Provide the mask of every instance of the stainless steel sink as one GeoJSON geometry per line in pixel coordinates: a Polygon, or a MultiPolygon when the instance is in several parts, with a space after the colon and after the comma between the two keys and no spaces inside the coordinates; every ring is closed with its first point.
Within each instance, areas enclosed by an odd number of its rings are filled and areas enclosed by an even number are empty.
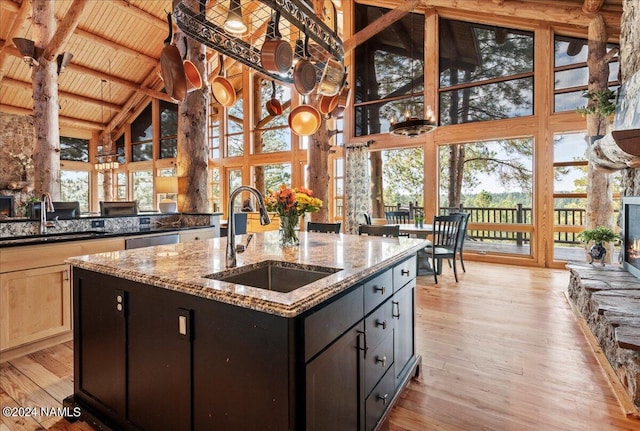
{"type": "Polygon", "coordinates": [[[206,275],[206,278],[214,279],[226,282],[285,293],[290,292],[296,289],[309,284],[341,270],[337,268],[323,267],[270,260],[266,260],[255,264],[231,269],[217,273],[206,275]]]}

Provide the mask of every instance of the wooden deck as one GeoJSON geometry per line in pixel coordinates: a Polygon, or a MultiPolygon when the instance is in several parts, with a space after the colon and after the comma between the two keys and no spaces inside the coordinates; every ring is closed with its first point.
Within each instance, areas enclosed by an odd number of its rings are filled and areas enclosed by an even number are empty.
{"type": "MultiPolygon", "coordinates": [[[[455,283],[451,270],[446,265],[436,287],[431,276],[418,277],[416,293],[416,332],[417,352],[423,356],[422,376],[410,383],[383,428],[392,431],[425,431],[516,430],[520,431],[567,430],[585,431],[640,430],[640,421],[625,417],[565,298],[569,277],[568,271],[498,265],[469,261],[459,283],[455,283]]],[[[59,407],[61,400],[72,392],[72,343],[67,343],[0,364],[0,406],[59,407]]],[[[0,430],[90,430],[86,424],[69,424],[58,416],[15,418],[0,416],[0,430]]]]}

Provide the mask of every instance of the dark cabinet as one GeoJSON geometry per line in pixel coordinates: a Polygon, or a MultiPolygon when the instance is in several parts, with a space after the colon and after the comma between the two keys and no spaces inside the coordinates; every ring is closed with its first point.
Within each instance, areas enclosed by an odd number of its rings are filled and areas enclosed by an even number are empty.
{"type": "Polygon", "coordinates": [[[396,292],[391,300],[391,312],[395,335],[394,342],[395,382],[397,387],[402,382],[412,367],[412,360],[415,356],[414,309],[414,303],[415,279],[413,279],[398,291],[396,292]]]}
{"type": "Polygon", "coordinates": [[[362,393],[360,386],[359,371],[363,358],[364,350],[364,324],[360,322],[340,337],[323,352],[306,365],[306,402],[307,430],[323,431],[328,430],[359,430],[362,422],[361,415],[362,409],[361,405],[362,393]]]}

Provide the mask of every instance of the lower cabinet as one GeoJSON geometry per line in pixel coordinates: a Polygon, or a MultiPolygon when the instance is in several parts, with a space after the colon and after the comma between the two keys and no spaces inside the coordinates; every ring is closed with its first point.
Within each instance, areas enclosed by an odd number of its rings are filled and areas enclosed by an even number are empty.
{"type": "Polygon", "coordinates": [[[9,272],[0,274],[0,350],[8,349],[67,332],[71,331],[70,269],[68,265],[55,265],[47,267],[9,272]]]}
{"type": "Polygon", "coordinates": [[[391,312],[394,329],[396,336],[394,340],[395,378],[396,387],[406,378],[407,373],[411,371],[412,360],[415,356],[415,321],[414,312],[415,306],[414,302],[415,294],[415,279],[413,279],[399,290],[394,295],[391,301],[391,312]]]}

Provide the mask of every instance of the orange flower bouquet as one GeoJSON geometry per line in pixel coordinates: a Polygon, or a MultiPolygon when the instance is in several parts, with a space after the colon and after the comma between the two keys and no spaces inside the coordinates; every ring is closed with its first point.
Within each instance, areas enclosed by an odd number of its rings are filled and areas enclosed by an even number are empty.
{"type": "Polygon", "coordinates": [[[269,190],[265,200],[267,210],[278,214],[280,218],[280,242],[282,246],[287,247],[298,245],[299,241],[296,232],[296,227],[301,216],[305,213],[318,211],[322,206],[322,201],[314,196],[312,191],[303,187],[290,188],[283,184],[277,190],[273,191],[269,190]]]}

